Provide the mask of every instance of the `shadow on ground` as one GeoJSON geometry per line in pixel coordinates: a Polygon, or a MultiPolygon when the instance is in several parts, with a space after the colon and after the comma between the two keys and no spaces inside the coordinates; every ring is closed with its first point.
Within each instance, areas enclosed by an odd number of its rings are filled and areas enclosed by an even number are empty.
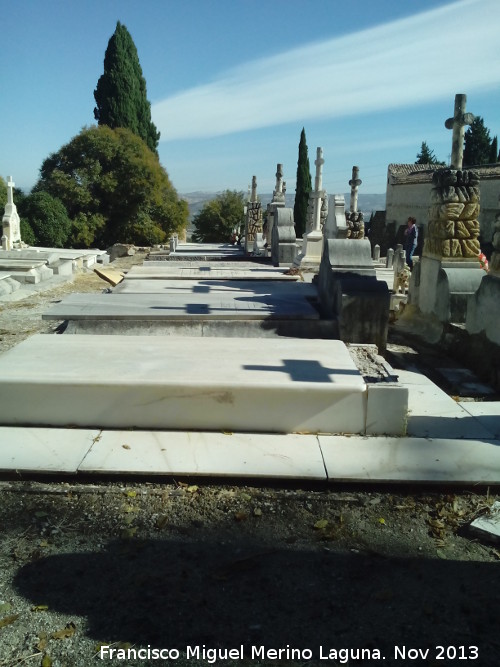
{"type": "Polygon", "coordinates": [[[241,645],[252,646],[310,648],[317,659],[320,647],[378,648],[387,659],[376,664],[393,665],[393,646],[421,647],[479,645],[481,667],[498,664],[493,641],[497,634],[497,615],[500,592],[500,568],[490,563],[385,557],[370,553],[336,552],[334,547],[277,547],[253,540],[237,541],[208,539],[198,541],[129,539],[110,542],[106,550],[96,553],[71,553],[43,558],[21,568],[15,579],[16,589],[35,604],[43,603],[66,615],[80,615],[88,618],[87,634],[97,641],[118,642],[184,649],[189,644],[229,648],[241,645]]]}

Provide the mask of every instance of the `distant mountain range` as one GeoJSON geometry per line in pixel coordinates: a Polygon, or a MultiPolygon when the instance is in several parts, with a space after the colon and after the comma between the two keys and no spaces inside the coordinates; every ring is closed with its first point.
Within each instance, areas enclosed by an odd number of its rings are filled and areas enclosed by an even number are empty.
{"type": "MultiPolygon", "coordinates": [[[[219,194],[218,192],[206,192],[196,191],[198,192],[183,193],[178,196],[187,201],[189,206],[189,219],[191,222],[195,215],[200,212],[204,205],[219,194]]],[[[368,220],[372,212],[378,210],[385,210],[385,194],[366,194],[360,192],[358,196],[358,209],[363,212],[365,220],[368,220]]],[[[270,194],[260,194],[259,199],[262,203],[264,209],[272,200],[272,193],[270,194]]],[[[287,207],[293,208],[295,199],[295,193],[286,193],[285,197],[287,207]]],[[[350,197],[350,193],[344,193],[347,211],[349,207],[350,197]]],[[[329,195],[334,193],[328,193],[329,195]]]]}

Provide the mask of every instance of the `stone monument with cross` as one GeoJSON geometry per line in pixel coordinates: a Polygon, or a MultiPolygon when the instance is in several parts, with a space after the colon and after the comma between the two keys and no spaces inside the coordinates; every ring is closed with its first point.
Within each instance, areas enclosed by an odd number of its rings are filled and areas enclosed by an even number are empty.
{"type": "Polygon", "coordinates": [[[421,261],[415,265],[410,284],[411,303],[417,303],[422,313],[435,316],[442,322],[465,323],[468,296],[477,290],[483,276],[478,257],[480,253],[479,235],[480,229],[478,220],[480,205],[479,175],[474,170],[462,169],[464,134],[465,126],[471,124],[474,119],[473,113],[466,113],[466,95],[458,93],[455,97],[454,116],[446,120],[445,127],[453,131],[451,162],[450,168],[440,169],[434,172],[427,230],[421,261]]]}
{"type": "Polygon", "coordinates": [[[271,254],[272,235],[272,230],[277,209],[285,207],[285,197],[283,175],[283,164],[279,163],[277,164],[276,179],[276,183],[272,200],[267,206],[267,220],[264,235],[268,250],[268,253],[271,254]]]}
{"type": "Polygon", "coordinates": [[[352,178],[348,181],[351,189],[350,200],[350,210],[345,215],[347,227],[347,238],[356,239],[360,239],[364,238],[364,222],[362,212],[358,211],[358,190],[362,182],[359,176],[359,166],[352,166],[352,178]]]}
{"type": "Polygon", "coordinates": [[[9,250],[22,245],[20,229],[20,219],[13,198],[13,192],[15,185],[11,176],[9,176],[7,182],[7,202],[5,206],[4,214],[2,220],[2,247],[7,250],[9,250]]]}
{"type": "Polygon", "coordinates": [[[316,168],[314,190],[310,192],[309,197],[308,213],[307,232],[303,237],[302,250],[295,261],[295,265],[307,270],[314,270],[319,269],[323,247],[323,228],[326,224],[328,213],[328,205],[326,193],[322,186],[322,172],[324,161],[322,147],[317,147],[315,164],[316,168]]]}
{"type": "Polygon", "coordinates": [[[246,207],[245,232],[245,253],[250,255],[254,250],[254,245],[258,235],[262,235],[262,209],[261,202],[258,201],[257,192],[257,177],[254,175],[252,179],[251,193],[246,207]]]}

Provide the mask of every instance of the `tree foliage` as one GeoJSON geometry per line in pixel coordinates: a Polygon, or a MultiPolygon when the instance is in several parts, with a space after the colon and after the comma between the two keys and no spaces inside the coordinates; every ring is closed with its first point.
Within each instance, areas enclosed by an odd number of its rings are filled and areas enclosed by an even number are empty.
{"type": "Polygon", "coordinates": [[[61,201],[43,190],[31,194],[23,198],[21,202],[17,204],[18,210],[22,220],[25,220],[25,228],[21,232],[22,240],[31,244],[53,247],[64,247],[71,232],[71,222],[65,207],[61,201]],[[33,235],[30,241],[24,237],[31,228],[33,235]]]}
{"type": "Polygon", "coordinates": [[[230,241],[233,230],[239,230],[243,222],[244,200],[244,192],[226,190],[215,198],[206,203],[202,209],[193,219],[193,223],[196,228],[192,235],[193,241],[209,243],[228,242],[230,241]]]}
{"type": "Polygon", "coordinates": [[[416,160],[415,164],[445,164],[442,162],[438,161],[435,155],[433,150],[429,148],[428,144],[424,140],[421,145],[420,153],[417,153],[416,160]]]}
{"type": "Polygon", "coordinates": [[[3,211],[7,201],[7,186],[5,181],[0,175],[0,212],[3,217],[3,211]]]}
{"type": "Polygon", "coordinates": [[[127,128],[142,138],[151,150],[156,153],[160,135],[151,119],[151,105],[147,99],[146,84],[142,72],[136,47],[129,32],[125,26],[118,21],[115,32],[109,40],[104,59],[104,72],[99,79],[94,93],[94,97],[97,105],[94,110],[94,116],[99,125],[106,125],[112,128],[127,128]]]}
{"type": "Polygon", "coordinates": [[[495,163],[499,161],[498,140],[497,136],[494,136],[490,146],[490,152],[488,161],[490,164],[495,163]]]}
{"type": "Polygon", "coordinates": [[[306,222],[309,194],[312,189],[312,185],[305,131],[303,127],[301,134],[298,151],[297,175],[296,182],[296,191],[294,207],[294,219],[297,237],[302,237],[306,230],[306,222]]]}
{"type": "Polygon", "coordinates": [[[45,160],[40,170],[41,176],[34,191],[45,191],[62,201],[72,222],[72,228],[69,240],[70,245],[88,247],[95,245],[104,246],[119,242],[149,245],[162,242],[172,233],[180,230],[187,225],[187,203],[179,198],[157,157],[137,135],[124,128],[112,129],[104,125],[84,129],[66,145],[45,160]]]}
{"type": "Polygon", "coordinates": [[[491,140],[489,130],[485,127],[483,118],[480,116],[476,116],[470,127],[466,130],[464,139],[463,166],[469,166],[485,164],[489,163],[491,146],[491,140]]]}

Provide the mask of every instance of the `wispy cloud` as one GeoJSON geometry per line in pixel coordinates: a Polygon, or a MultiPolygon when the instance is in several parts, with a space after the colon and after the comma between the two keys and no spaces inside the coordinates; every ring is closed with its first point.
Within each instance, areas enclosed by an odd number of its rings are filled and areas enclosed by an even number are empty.
{"type": "Polygon", "coordinates": [[[291,122],[367,113],[426,103],[462,92],[491,88],[500,84],[500,52],[498,48],[498,26],[500,22],[500,2],[496,0],[462,0],[443,7],[345,36],[300,47],[274,56],[253,61],[227,71],[214,81],[179,93],[153,105],[152,114],[163,141],[216,136],[291,122]]]}

